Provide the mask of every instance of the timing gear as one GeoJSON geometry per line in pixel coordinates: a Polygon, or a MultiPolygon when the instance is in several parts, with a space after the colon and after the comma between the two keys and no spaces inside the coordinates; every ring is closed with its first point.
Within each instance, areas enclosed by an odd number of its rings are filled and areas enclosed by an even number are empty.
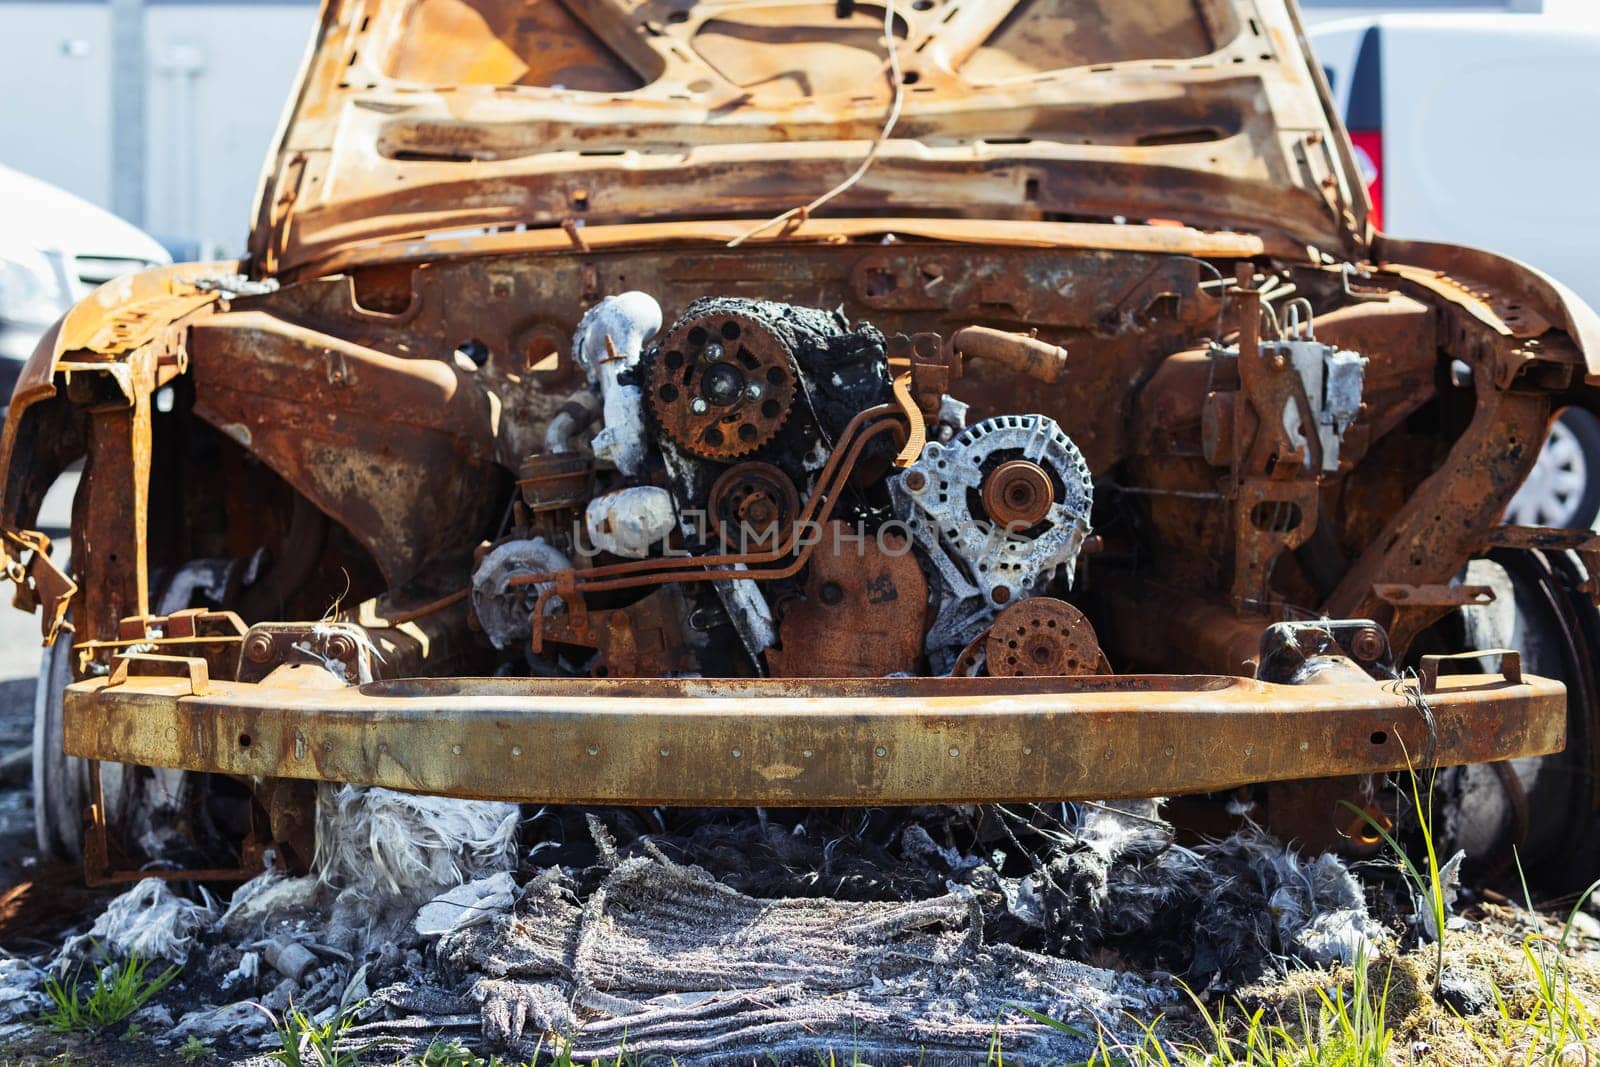
{"type": "Polygon", "coordinates": [[[648,366],[646,389],[651,409],[666,434],[683,449],[706,460],[726,461],[750,454],[771,441],[790,414],[796,396],[796,371],[787,345],[767,325],[752,316],[723,307],[684,317],[663,339],[648,366]]]}

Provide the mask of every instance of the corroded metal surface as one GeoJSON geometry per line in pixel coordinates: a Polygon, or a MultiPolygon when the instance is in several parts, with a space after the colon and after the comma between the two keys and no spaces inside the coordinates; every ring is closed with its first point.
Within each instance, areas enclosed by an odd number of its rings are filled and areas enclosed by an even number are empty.
{"type": "MultiPolygon", "coordinates": [[[[331,0],[269,173],[246,263],[167,267],[103,286],[54,328],[23,372],[0,441],[0,564],[51,635],[71,620],[85,681],[68,698],[74,750],[106,759],[541,800],[866,803],[1136,795],[1397,769],[1412,757],[1489,761],[1553,750],[1564,726],[1560,686],[1537,679],[1295,686],[1258,684],[1263,632],[1286,619],[1329,618],[1371,628],[1348,652],[1371,673],[1404,666],[1430,626],[1483,597],[1455,577],[1487,549],[1580,553],[1596,596],[1594,541],[1496,526],[1560,407],[1600,408],[1600,320],[1556,282],[1493,254],[1373,234],[1358,175],[1290,6],[1274,0],[1156,0],[1140,5],[1031,3],[901,5],[887,46],[873,9],[824,4],[331,0]],[[882,532],[894,514],[886,480],[979,421],[1010,414],[1050,419],[1081,453],[1094,484],[1093,545],[1050,579],[1121,674],[1070,684],[970,678],[849,682],[660,682],[731,646],[717,668],[730,676],[929,673],[928,618],[953,580],[882,544],[857,558],[822,553],[786,519],[824,529],[846,516],[882,532]],[[531,646],[498,661],[468,608],[473,565],[496,542],[569,536],[592,495],[619,487],[579,430],[605,409],[569,348],[580,317],[609,295],[644,292],[672,322],[707,296],[789,304],[868,344],[814,359],[668,339],[686,358],[670,382],[641,366],[649,434],[677,448],[641,481],[712,513],[705,539],[684,523],[647,559],[591,557],[510,583],[536,619],[531,646]],[[1283,355],[1291,318],[1297,333],[1365,357],[1365,385],[1333,452],[1310,426],[1323,399],[1283,355]],[[82,458],[69,577],[48,568],[37,508],[55,476],[82,458]],[[193,647],[181,624],[200,603],[239,620],[225,641],[193,647]],[[874,164],[835,200],[752,235],[760,221],[809,201],[857,167],[871,143],[874,164]],[[449,680],[323,691],[329,669],[449,680]],[[335,635],[376,648],[282,663],[283,647],[335,635]],[[594,675],[577,682],[480,682],[495,669],[594,675]],[[140,676],[198,647],[209,659],[174,681],[140,676]],[[776,517],[780,537],[750,546],[722,535],[736,521],[763,529],[776,517]],[[189,587],[173,577],[223,561],[230,579],[189,587]],[[867,390],[849,392],[866,349],[877,353],[867,390]]],[[[1003,456],[970,501],[973,513],[1028,524],[1055,488],[1049,471],[1003,456]]],[[[1030,667],[962,632],[957,674],[1060,671],[1089,646],[1039,645],[1030,667]]],[[[263,786],[273,825],[293,826],[297,793],[263,786]]]]}
{"type": "Polygon", "coordinates": [[[1000,525],[1026,529],[1044,519],[1053,501],[1053,489],[1048,473],[1029,460],[1009,460],[999,465],[985,477],[981,490],[984,507],[991,519],[1000,525]]]}
{"type": "Polygon", "coordinates": [[[776,543],[785,527],[791,525],[800,512],[799,496],[792,480],[774,465],[758,461],[748,461],[730,466],[711,487],[707,500],[707,512],[724,546],[733,551],[755,544],[776,543]]]}
{"type": "Polygon", "coordinates": [[[998,616],[988,631],[985,650],[989,675],[998,677],[1061,676],[1087,675],[1102,672],[1104,658],[1092,626],[1079,610],[1063,601],[1047,597],[1035,597],[1012,604],[998,616]]]}
{"type": "Polygon", "coordinates": [[[184,680],[135,677],[113,688],[98,680],[69,689],[65,722],[69,754],[238,774],[368,783],[412,791],[532,802],[727,805],[914,803],[1088,799],[1224,789],[1262,780],[1402,770],[1431,750],[1445,763],[1499,760],[1560,750],[1566,736],[1563,686],[1525,674],[1517,685],[1497,676],[1441,677],[1425,700],[1412,683],[1288,686],[1224,677],[1132,676],[1104,679],[848,679],[559,681],[473,679],[404,681],[330,690],[279,689],[213,680],[196,694],[184,680]]]}
{"type": "Polygon", "coordinates": [[[725,313],[703,315],[679,325],[661,341],[660,353],[649,364],[647,392],[651,408],[663,431],[682,447],[705,458],[729,460],[749,454],[770,441],[789,414],[795,398],[795,374],[786,351],[765,325],[745,315],[725,313]]]}
{"type": "MultiPolygon", "coordinates": [[[[276,274],[378,240],[461,228],[769,216],[806,202],[847,175],[882,127],[891,98],[880,14],[864,7],[608,0],[568,10],[532,0],[443,0],[423,4],[330,2],[260,196],[250,255],[258,270],[276,274]]],[[[1280,253],[1353,248],[1363,239],[1367,204],[1290,9],[1238,0],[1155,0],[1075,6],[998,0],[980,5],[900,4],[893,42],[908,81],[901,120],[861,182],[834,203],[844,212],[1039,218],[1174,218],[1212,229],[1244,217],[1280,253]]]]}
{"type": "Polygon", "coordinates": [[[876,539],[849,540],[849,532],[835,525],[824,538],[825,548],[815,554],[800,601],[786,607],[780,634],[780,649],[767,654],[775,675],[799,677],[879,677],[915,672],[922,649],[923,616],[927,605],[927,581],[901,534],[889,533],[881,546],[876,539]]]}

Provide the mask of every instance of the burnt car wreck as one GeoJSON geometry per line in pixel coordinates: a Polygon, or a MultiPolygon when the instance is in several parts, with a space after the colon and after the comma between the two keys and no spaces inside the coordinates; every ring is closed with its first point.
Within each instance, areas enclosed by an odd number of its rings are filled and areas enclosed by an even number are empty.
{"type": "Polygon", "coordinates": [[[58,694],[45,700],[67,757],[47,765],[54,844],[78,848],[78,805],[90,812],[83,848],[92,878],[124,878],[147,846],[117,826],[155,771],[105,774],[110,765],[183,770],[170,818],[192,831],[225,799],[240,869],[258,869],[261,849],[303,864],[316,781],[518,802],[719,806],[899,805],[1237,794],[1286,837],[1361,847],[1347,801],[1373,806],[1373,775],[1450,766],[1466,812],[1457,836],[1479,854],[1562,855],[1578,825],[1539,812],[1593,810],[1595,541],[1586,534],[1499,524],[1556,411],[1600,402],[1600,322],[1556,282],[1487,252],[1391,239],[1369,226],[1364,191],[1291,6],[1211,0],[916,5],[337,0],[328,4],[264,185],[247,261],[161,269],[107,285],[63,319],[23,372],[4,425],[2,532],[18,606],[41,612],[58,694]],[[35,519],[45,489],[81,457],[68,571],[54,565],[35,519]],[[1537,633],[1496,625],[1488,606],[1542,598],[1537,633]]]}

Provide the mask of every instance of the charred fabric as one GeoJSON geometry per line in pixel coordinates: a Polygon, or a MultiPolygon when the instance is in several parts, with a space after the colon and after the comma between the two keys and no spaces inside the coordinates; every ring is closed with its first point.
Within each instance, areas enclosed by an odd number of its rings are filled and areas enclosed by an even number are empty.
{"type": "MultiPolygon", "coordinates": [[[[732,298],[695,300],[660,336],[661,308],[647,293],[605,298],[585,315],[572,347],[588,381],[551,421],[543,451],[524,463],[512,529],[483,555],[472,576],[475,616],[494,645],[539,674],[614,676],[736,676],[857,677],[927,674],[1089,674],[1103,660],[1088,620],[1063,600],[1090,527],[1093,482],[1079,450],[1051,417],[1035,413],[1004,414],[966,424],[966,405],[945,394],[925,397],[929,422],[915,426],[895,401],[888,338],[868,323],[851,323],[843,313],[732,298]]],[[[970,336],[1018,366],[1054,380],[1067,353],[1029,337],[975,330],[970,336]]],[[[943,371],[961,356],[932,336],[896,339],[909,353],[919,342],[943,371]]]]}

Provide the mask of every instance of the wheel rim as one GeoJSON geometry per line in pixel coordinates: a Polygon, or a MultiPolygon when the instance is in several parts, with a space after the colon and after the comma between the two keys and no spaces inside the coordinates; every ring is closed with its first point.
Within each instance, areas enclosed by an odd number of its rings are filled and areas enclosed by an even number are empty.
{"type": "Polygon", "coordinates": [[[1507,520],[1517,525],[1551,527],[1565,527],[1575,524],[1588,479],[1587,464],[1581,443],[1572,431],[1558,420],[1552,428],[1534,466],[1507,508],[1507,520]]]}

